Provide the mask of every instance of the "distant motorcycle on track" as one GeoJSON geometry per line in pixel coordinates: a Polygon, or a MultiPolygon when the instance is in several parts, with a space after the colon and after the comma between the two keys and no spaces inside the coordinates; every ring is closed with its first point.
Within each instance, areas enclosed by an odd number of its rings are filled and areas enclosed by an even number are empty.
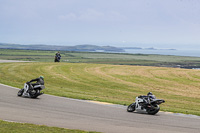
{"type": "Polygon", "coordinates": [[[139,112],[147,112],[149,114],[154,115],[159,112],[160,108],[159,106],[160,104],[165,102],[164,100],[160,99],[156,99],[155,95],[154,95],[150,92],[146,95],[148,96],[140,96],[136,97],[135,102],[131,104],[127,107],[127,111],[130,112],[136,111],[139,112]]]}
{"type": "Polygon", "coordinates": [[[57,52],[55,56],[54,62],[60,62],[61,58],[61,56],[60,52],[57,52]]]}

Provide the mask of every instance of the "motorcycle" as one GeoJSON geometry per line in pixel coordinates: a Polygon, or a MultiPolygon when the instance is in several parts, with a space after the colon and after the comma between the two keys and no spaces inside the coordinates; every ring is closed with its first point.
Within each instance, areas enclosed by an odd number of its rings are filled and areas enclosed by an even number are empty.
{"type": "Polygon", "coordinates": [[[37,85],[33,86],[28,82],[27,81],[24,85],[24,89],[23,87],[22,89],[18,91],[17,95],[20,96],[33,98],[37,98],[38,96],[44,94],[40,92],[42,91],[40,90],[42,90],[46,87],[43,85],[37,85]],[[32,89],[30,89],[31,86],[32,89]]]}
{"type": "Polygon", "coordinates": [[[55,56],[55,58],[54,62],[60,62],[61,56],[55,56]]]}
{"type": "Polygon", "coordinates": [[[136,111],[139,112],[145,112],[151,115],[154,115],[159,112],[160,108],[159,105],[165,102],[164,100],[160,99],[155,99],[157,98],[153,95],[148,96],[148,95],[146,96],[140,96],[136,97],[135,101],[136,102],[131,104],[127,107],[127,111],[130,112],[136,111]]]}

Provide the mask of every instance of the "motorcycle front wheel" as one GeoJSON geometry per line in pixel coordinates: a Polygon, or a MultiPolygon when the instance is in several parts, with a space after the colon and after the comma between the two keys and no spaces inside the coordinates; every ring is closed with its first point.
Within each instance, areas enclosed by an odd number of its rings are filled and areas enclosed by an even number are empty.
{"type": "Polygon", "coordinates": [[[22,90],[19,90],[17,94],[18,96],[22,96],[22,95],[24,91],[24,89],[20,89],[22,90]]]}
{"type": "Polygon", "coordinates": [[[147,112],[148,114],[153,115],[154,115],[159,112],[160,108],[159,105],[154,105],[154,108],[148,109],[147,112]]]}
{"type": "Polygon", "coordinates": [[[127,108],[127,112],[131,112],[135,111],[135,103],[130,104],[127,108]]]}

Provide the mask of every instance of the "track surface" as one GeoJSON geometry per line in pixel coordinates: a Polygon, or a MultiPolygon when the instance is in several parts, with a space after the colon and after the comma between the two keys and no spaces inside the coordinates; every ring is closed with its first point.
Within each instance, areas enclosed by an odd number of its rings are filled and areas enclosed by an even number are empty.
{"type": "Polygon", "coordinates": [[[131,133],[136,132],[161,133],[200,133],[200,121],[199,117],[193,118],[186,117],[167,114],[163,112],[159,112],[158,114],[153,116],[151,115],[136,113],[128,113],[125,106],[111,105],[95,103],[87,101],[64,98],[48,95],[43,95],[36,99],[17,97],[18,89],[6,86],[0,84],[0,119],[4,120],[37,124],[75,129],[78,129],[90,131],[96,131],[110,133],[131,133]]]}

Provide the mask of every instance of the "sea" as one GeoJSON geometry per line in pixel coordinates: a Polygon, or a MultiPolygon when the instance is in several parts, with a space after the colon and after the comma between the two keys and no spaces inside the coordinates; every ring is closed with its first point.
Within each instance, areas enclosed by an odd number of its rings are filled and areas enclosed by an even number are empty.
{"type": "Polygon", "coordinates": [[[200,49],[177,49],[173,50],[169,49],[151,49],[153,50],[149,49],[123,49],[126,51],[123,53],[139,54],[154,54],[165,55],[169,55],[184,56],[199,57],[200,57],[200,49]]]}

